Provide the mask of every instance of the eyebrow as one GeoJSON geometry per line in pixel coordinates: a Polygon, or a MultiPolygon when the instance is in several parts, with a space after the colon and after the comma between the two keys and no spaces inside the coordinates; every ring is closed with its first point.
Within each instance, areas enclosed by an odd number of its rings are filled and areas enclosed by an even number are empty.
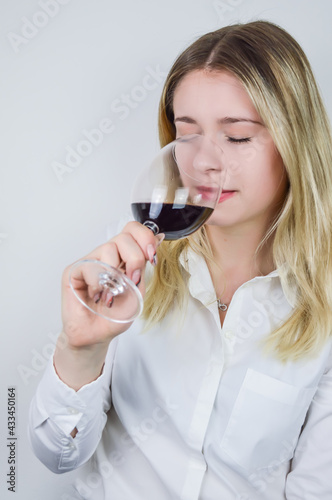
{"type": "MultiPolygon", "coordinates": [[[[218,123],[221,124],[231,124],[241,122],[246,122],[261,125],[263,125],[263,123],[259,121],[248,118],[242,117],[223,117],[225,118],[218,119],[218,123]]],[[[193,119],[187,116],[182,116],[174,119],[174,123],[179,121],[191,124],[197,124],[197,122],[193,119]]]]}

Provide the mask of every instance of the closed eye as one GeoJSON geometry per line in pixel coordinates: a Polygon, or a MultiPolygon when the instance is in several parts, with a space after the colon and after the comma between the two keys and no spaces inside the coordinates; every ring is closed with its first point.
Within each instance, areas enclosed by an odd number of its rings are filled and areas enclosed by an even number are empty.
{"type": "Polygon", "coordinates": [[[234,144],[242,144],[246,142],[250,142],[252,138],[250,137],[242,137],[239,139],[237,139],[234,137],[227,136],[227,138],[228,142],[232,142],[234,144]]]}
{"type": "Polygon", "coordinates": [[[246,143],[250,142],[252,138],[250,137],[238,138],[238,139],[233,137],[227,136],[228,143],[229,142],[237,144],[246,143]]]}

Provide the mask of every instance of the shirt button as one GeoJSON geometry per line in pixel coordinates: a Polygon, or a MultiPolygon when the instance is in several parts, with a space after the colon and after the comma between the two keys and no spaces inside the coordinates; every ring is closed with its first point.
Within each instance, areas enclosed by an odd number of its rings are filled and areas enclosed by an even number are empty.
{"type": "Polygon", "coordinates": [[[73,439],[65,438],[61,440],[62,445],[68,450],[72,450],[76,449],[76,447],[72,440],[73,439]]]}
{"type": "Polygon", "coordinates": [[[79,411],[75,408],[71,407],[67,407],[67,412],[70,414],[74,415],[79,413],[79,411]]]}
{"type": "Polygon", "coordinates": [[[230,339],[229,340],[233,338],[233,332],[231,331],[226,331],[224,335],[226,339],[230,339]]]}
{"type": "Polygon", "coordinates": [[[190,463],[190,467],[199,471],[206,471],[207,467],[207,465],[204,458],[203,457],[201,458],[191,458],[190,463]]]}

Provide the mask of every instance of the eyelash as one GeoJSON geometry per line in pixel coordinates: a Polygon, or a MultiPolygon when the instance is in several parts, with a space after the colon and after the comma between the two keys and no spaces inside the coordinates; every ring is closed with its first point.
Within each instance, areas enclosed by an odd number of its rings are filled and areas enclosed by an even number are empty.
{"type": "MultiPolygon", "coordinates": [[[[227,141],[234,144],[241,144],[248,143],[250,142],[252,138],[250,137],[246,137],[237,139],[233,137],[229,136],[225,136],[227,137],[227,141]]],[[[191,135],[193,134],[188,134],[180,135],[179,133],[179,136],[176,136],[176,140],[177,139],[181,137],[182,139],[185,138],[186,135],[191,135]]]]}
{"type": "Polygon", "coordinates": [[[236,144],[247,143],[251,141],[251,137],[242,138],[238,139],[231,137],[228,136],[227,138],[228,142],[230,142],[236,144]]]}

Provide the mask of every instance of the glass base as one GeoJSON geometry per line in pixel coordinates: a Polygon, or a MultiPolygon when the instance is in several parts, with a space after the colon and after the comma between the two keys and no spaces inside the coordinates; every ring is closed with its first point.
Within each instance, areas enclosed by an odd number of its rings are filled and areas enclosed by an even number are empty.
{"type": "Polygon", "coordinates": [[[74,294],[81,304],[93,313],[109,321],[120,323],[127,323],[131,322],[141,314],[143,307],[143,298],[135,284],[120,270],[98,260],[85,259],[77,262],[70,268],[69,279],[70,286],[74,294]]]}

